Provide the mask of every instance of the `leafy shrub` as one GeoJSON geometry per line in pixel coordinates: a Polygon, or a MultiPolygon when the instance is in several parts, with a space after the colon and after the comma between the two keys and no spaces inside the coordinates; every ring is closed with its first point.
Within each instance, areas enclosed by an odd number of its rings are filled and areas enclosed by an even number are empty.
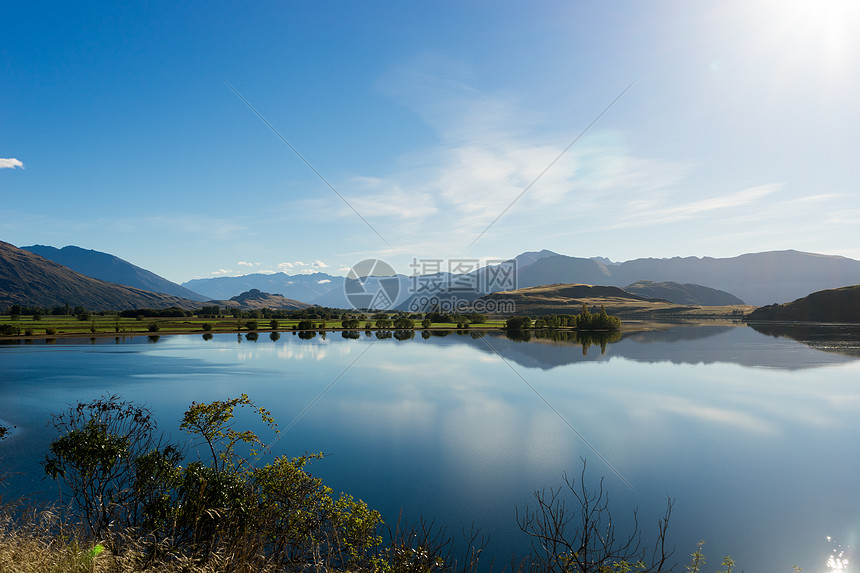
{"type": "Polygon", "coordinates": [[[160,324],[156,322],[151,322],[153,323],[149,323],[147,328],[149,333],[150,332],[158,332],[160,329],[160,324]]]}
{"type": "Polygon", "coordinates": [[[10,324],[4,324],[0,326],[0,335],[7,336],[19,335],[21,332],[21,327],[16,325],[10,324]]]}
{"type": "Polygon", "coordinates": [[[181,450],[155,437],[156,425],[151,413],[147,408],[123,401],[116,394],[85,403],[79,403],[63,413],[52,416],[52,424],[61,436],[50,444],[50,452],[44,463],[45,473],[55,479],[61,478],[66,485],[71,506],[76,510],[94,537],[107,539],[113,528],[119,530],[143,524],[164,495],[169,483],[166,472],[182,459],[181,450]]]}
{"type": "Polygon", "coordinates": [[[335,496],[332,490],[304,470],[309,462],[324,457],[319,453],[290,458],[283,455],[261,466],[264,443],[252,432],[233,428],[236,408],[249,408],[277,433],[276,425],[268,411],[257,406],[244,394],[237,398],[205,404],[192,403],[179,426],[208,454],[184,465],[181,449],[156,437],[156,426],[149,410],[110,396],[77,405],[53,419],[60,436],[52,444],[44,465],[47,474],[66,483],[71,508],[79,513],[95,538],[105,539],[114,551],[121,549],[120,531],[133,531],[138,539],[151,539],[162,552],[167,547],[176,554],[202,560],[219,551],[241,552],[246,561],[276,565],[294,570],[329,568],[360,569],[374,561],[374,550],[381,542],[379,513],[348,495],[335,496]]]}
{"type": "Polygon", "coordinates": [[[213,330],[213,324],[208,322],[202,324],[202,330],[208,332],[213,330]]]}
{"type": "Polygon", "coordinates": [[[510,318],[506,322],[506,328],[509,330],[516,330],[527,329],[531,328],[531,319],[526,316],[515,316],[510,318]]]}
{"type": "Polygon", "coordinates": [[[245,323],[245,327],[249,330],[257,330],[258,326],[258,321],[254,320],[250,320],[245,323]]]}
{"type": "Polygon", "coordinates": [[[46,327],[45,330],[45,334],[48,335],[54,335],[58,332],[57,331],[55,328],[51,327],[46,327]]]}

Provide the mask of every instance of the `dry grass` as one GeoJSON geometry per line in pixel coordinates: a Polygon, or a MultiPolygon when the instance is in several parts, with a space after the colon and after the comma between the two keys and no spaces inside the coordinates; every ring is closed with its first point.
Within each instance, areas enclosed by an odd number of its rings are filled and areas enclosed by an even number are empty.
{"type": "Polygon", "coordinates": [[[230,555],[217,551],[203,559],[184,556],[171,551],[167,547],[157,548],[149,547],[145,549],[140,541],[129,540],[122,555],[114,555],[108,549],[97,550],[103,546],[96,542],[87,540],[61,522],[58,511],[51,509],[16,508],[7,505],[0,508],[0,573],[125,573],[151,571],[170,573],[249,573],[253,572],[268,573],[276,570],[258,562],[251,564],[241,555],[230,555]]]}

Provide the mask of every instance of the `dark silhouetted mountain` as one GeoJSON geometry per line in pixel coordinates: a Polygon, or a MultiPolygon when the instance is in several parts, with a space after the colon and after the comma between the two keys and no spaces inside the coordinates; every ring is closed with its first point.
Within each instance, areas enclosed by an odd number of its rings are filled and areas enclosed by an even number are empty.
{"type": "Polygon", "coordinates": [[[132,264],[118,257],[107,253],[85,249],[75,246],[68,246],[58,249],[54,247],[41,245],[20,247],[92,278],[158,293],[162,293],[193,300],[204,301],[206,297],[166,279],[152,272],[132,264]]]}
{"type": "Polygon", "coordinates": [[[190,310],[200,306],[197,301],[111,283],[89,277],[31,252],[0,241],[0,308],[15,304],[24,306],[53,307],[68,304],[72,306],[83,306],[90,310],[118,310],[140,308],[166,308],[174,306],[190,310]]]}
{"type": "Polygon", "coordinates": [[[757,309],[748,315],[748,321],[791,321],[860,323],[860,285],[855,285],[834,289],[822,290],[788,303],[765,306],[757,309]]]}
{"type": "Polygon", "coordinates": [[[744,305],[744,301],[726,292],[695,284],[682,284],[671,282],[655,282],[642,280],[624,287],[625,291],[652,299],[661,299],[677,304],[707,306],[744,305]]]}

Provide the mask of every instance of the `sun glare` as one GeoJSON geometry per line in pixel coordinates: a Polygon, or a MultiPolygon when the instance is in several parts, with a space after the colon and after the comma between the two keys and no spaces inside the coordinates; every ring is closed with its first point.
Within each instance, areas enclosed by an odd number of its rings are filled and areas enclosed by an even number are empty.
{"type": "Polygon", "coordinates": [[[771,4],[770,11],[783,42],[790,56],[803,58],[810,57],[817,60],[829,70],[837,70],[844,67],[853,55],[853,40],[860,17],[860,3],[853,0],[796,0],[787,2],[779,2],[771,4]]]}

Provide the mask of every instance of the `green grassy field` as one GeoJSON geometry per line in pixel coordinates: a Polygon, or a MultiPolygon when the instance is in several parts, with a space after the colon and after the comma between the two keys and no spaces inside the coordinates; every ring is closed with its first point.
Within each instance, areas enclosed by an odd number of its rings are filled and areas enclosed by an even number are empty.
{"type": "MultiPolygon", "coordinates": [[[[84,335],[89,336],[93,335],[151,333],[165,334],[176,333],[234,332],[251,330],[264,331],[272,330],[269,319],[238,319],[231,317],[213,318],[191,317],[159,317],[125,318],[113,316],[92,316],[89,320],[81,321],[77,317],[65,315],[61,316],[47,315],[36,321],[30,316],[22,316],[14,320],[8,315],[0,316],[0,328],[7,324],[20,329],[20,334],[10,337],[34,337],[84,335]],[[248,329],[248,322],[256,322],[257,329],[248,329]],[[153,330],[153,325],[157,325],[157,330],[153,330]],[[206,325],[211,325],[208,331],[206,325]]],[[[318,320],[312,320],[316,330],[337,330],[344,329],[340,320],[318,320]],[[320,327],[325,321],[325,328],[320,327]]],[[[472,330],[500,329],[504,326],[504,320],[489,320],[485,323],[469,325],[472,330]]],[[[277,331],[292,331],[299,323],[299,319],[278,319],[277,331]]],[[[431,329],[457,329],[457,323],[432,323],[431,329]]],[[[420,321],[416,321],[416,330],[420,330],[420,321]]],[[[376,330],[375,321],[370,321],[372,325],[372,330],[376,330]]],[[[361,327],[355,330],[365,330],[363,321],[361,327]]]]}

